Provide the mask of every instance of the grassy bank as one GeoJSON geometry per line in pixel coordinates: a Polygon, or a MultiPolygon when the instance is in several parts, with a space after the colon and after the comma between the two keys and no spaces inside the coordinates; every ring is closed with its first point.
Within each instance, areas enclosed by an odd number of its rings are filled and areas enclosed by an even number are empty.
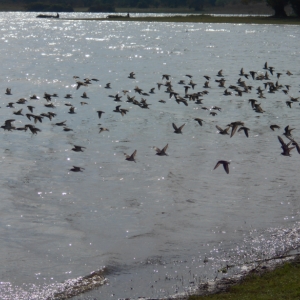
{"type": "MultiPolygon", "coordinates": [[[[221,16],[199,15],[189,15],[187,16],[182,16],[160,17],[136,17],[124,18],[126,17],[114,18],[80,18],[82,20],[92,20],[103,21],[107,20],[112,21],[123,21],[154,22],[179,22],[202,23],[224,23],[253,24],[288,25],[300,25],[300,18],[290,17],[282,19],[275,18],[269,17],[239,17],[233,16],[227,17],[221,16]]],[[[78,20],[76,17],[69,20],[78,20]]]]}
{"type": "Polygon", "coordinates": [[[231,286],[225,291],[213,295],[201,296],[190,296],[187,300],[261,300],[300,300],[300,286],[299,282],[300,274],[300,258],[296,256],[296,259],[290,262],[284,264],[272,271],[266,271],[261,274],[251,274],[245,277],[239,284],[231,286]]]}

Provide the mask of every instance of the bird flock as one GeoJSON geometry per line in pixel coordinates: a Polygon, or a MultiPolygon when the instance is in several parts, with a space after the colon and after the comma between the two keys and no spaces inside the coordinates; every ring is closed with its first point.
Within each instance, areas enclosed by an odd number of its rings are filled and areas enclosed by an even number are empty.
{"type": "MultiPolygon", "coordinates": [[[[182,79],[174,83],[174,78],[168,74],[161,74],[161,79],[148,92],[133,83],[132,90],[121,90],[107,96],[119,104],[111,111],[125,118],[127,114],[132,113],[134,107],[141,109],[151,109],[151,105],[165,105],[169,100],[176,105],[193,106],[206,111],[219,122],[218,116],[224,111],[221,107],[205,105],[209,102],[209,91],[212,87],[221,89],[224,97],[241,97],[246,98],[253,113],[260,114],[265,113],[264,102],[268,94],[281,93],[288,108],[292,109],[300,98],[290,95],[290,84],[280,84],[283,78],[287,79],[294,74],[288,70],[284,72],[276,72],[275,67],[269,66],[267,61],[263,66],[261,71],[251,71],[246,72],[241,68],[235,83],[227,83],[226,76],[222,70],[217,71],[215,75],[203,74],[203,82],[193,82],[193,75],[185,74],[182,79]],[[162,92],[166,95],[163,99],[159,99],[162,92]]],[[[66,133],[74,130],[67,125],[68,120],[56,121],[59,117],[59,113],[52,99],[59,97],[57,93],[51,93],[44,92],[43,96],[32,95],[28,99],[23,98],[13,101],[13,90],[7,86],[5,93],[7,101],[6,107],[13,109],[12,113],[13,117],[6,120],[1,128],[8,132],[18,131],[31,132],[32,136],[39,135],[42,131],[37,127],[39,123],[55,120],[52,126],[60,126],[66,133]],[[14,124],[17,118],[29,119],[24,126],[17,128],[14,124]],[[34,113],[37,106],[44,108],[45,112],[38,114],[34,113]]],[[[85,89],[81,97],[84,101],[76,102],[71,94],[66,94],[63,98],[71,101],[63,104],[69,108],[68,115],[80,114],[80,108],[75,106],[78,102],[79,106],[89,105],[88,87],[100,81],[95,78],[85,78],[81,80],[79,76],[72,76],[74,91],[85,89]]],[[[282,134],[289,141],[287,142],[278,134],[278,140],[282,149],[282,156],[291,156],[291,151],[295,148],[300,155],[300,147],[292,135],[293,129],[287,123],[282,134]]],[[[246,127],[245,122],[238,120],[234,120],[225,126],[216,125],[219,134],[232,138],[236,132],[243,132],[246,138],[249,138],[250,128],[246,127]]],[[[173,127],[173,133],[180,135],[184,133],[185,123],[179,125],[173,122],[169,125],[173,127]]],[[[214,166],[215,171],[221,164],[228,175],[230,162],[221,158],[214,166]]],[[[103,111],[99,102],[99,106],[94,117],[96,123],[99,119],[104,120],[107,111],[103,111]]],[[[167,152],[169,142],[163,148],[153,147],[157,156],[168,156],[167,152]]],[[[137,148],[130,155],[125,153],[125,160],[136,162],[137,148]]],[[[198,117],[192,118],[202,127],[206,126],[207,120],[198,117]]],[[[82,173],[85,168],[81,166],[73,166],[69,171],[82,173]]],[[[72,151],[83,152],[87,148],[79,145],[73,145],[72,151]]],[[[131,71],[125,80],[135,80],[138,76],[131,71]]],[[[280,130],[280,126],[276,124],[270,124],[270,131],[280,130]]],[[[113,90],[114,88],[111,83],[103,84],[105,90],[113,90]]],[[[103,127],[99,123],[99,134],[105,131],[109,131],[109,128],[103,127]]]]}

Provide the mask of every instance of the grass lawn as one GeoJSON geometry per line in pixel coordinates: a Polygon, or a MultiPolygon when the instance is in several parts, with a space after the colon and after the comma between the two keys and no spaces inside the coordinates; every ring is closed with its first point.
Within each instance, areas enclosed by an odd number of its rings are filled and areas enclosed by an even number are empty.
{"type": "Polygon", "coordinates": [[[261,300],[300,300],[300,259],[298,256],[294,261],[286,263],[272,271],[267,271],[261,275],[257,275],[251,274],[245,277],[240,284],[229,287],[226,292],[205,296],[190,296],[187,300],[261,300]]]}

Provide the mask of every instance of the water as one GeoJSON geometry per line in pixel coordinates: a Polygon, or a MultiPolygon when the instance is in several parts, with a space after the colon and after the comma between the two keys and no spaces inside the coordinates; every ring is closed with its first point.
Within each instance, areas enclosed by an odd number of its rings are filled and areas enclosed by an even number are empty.
{"type": "MultiPolygon", "coordinates": [[[[1,179],[0,223],[1,299],[45,299],[57,287],[56,283],[86,275],[95,270],[107,267],[108,284],[76,299],[114,299],[139,296],[160,297],[188,291],[200,282],[219,276],[218,270],[228,264],[239,264],[262,257],[269,257],[297,247],[299,240],[299,196],[297,174],[299,167],[299,154],[293,149],[291,157],[280,156],[281,149],[276,135],[282,135],[284,126],[294,127],[293,136],[299,141],[299,103],[293,103],[291,110],[284,102],[290,99],[282,91],[272,94],[265,92],[266,100],[257,98],[255,88],[264,84],[251,78],[245,81],[254,87],[251,93],[241,96],[223,96],[224,89],[215,82],[217,72],[223,68],[227,87],[231,84],[236,85],[242,66],[247,73],[251,70],[264,72],[263,66],[266,61],[282,74],[278,83],[291,85],[289,94],[295,97],[299,96],[299,51],[298,46],[299,26],[165,23],[113,22],[47,20],[35,19],[35,13],[1,13],[1,107],[0,112],[1,122],[13,118],[16,128],[31,123],[26,117],[28,103],[35,106],[34,114],[51,111],[58,115],[51,121],[46,118],[34,125],[42,130],[36,135],[21,131],[1,131],[1,179]],[[176,82],[182,79],[189,82],[188,74],[192,74],[196,92],[204,90],[205,75],[211,76],[209,94],[203,97],[203,106],[217,106],[223,109],[214,117],[193,102],[179,105],[165,93],[166,88],[157,89],[156,82],[164,82],[161,74],[170,74],[174,90],[184,96],[184,88],[176,82]],[[144,109],[127,102],[121,90],[127,90],[140,101],[142,97],[133,91],[135,85],[147,92],[155,86],[155,94],[143,97],[151,104],[150,109],[144,109]],[[231,138],[218,134],[215,125],[225,128],[228,123],[242,119],[250,130],[250,137],[246,138],[243,132],[237,133],[231,138]],[[87,87],[80,87],[77,91],[74,75],[99,79],[87,87]],[[59,98],[52,98],[54,109],[44,107],[43,92],[59,94],[59,98]],[[221,166],[212,171],[218,159],[230,160],[230,174],[226,175],[221,166]],[[265,114],[255,113],[248,102],[251,97],[260,101],[265,114]],[[163,148],[168,143],[168,156],[156,157],[154,147],[163,148]],[[14,102],[23,97],[29,101],[25,105],[15,104],[15,109],[6,107],[8,102],[14,102]],[[136,163],[125,160],[124,153],[130,154],[137,148],[136,163]],[[54,123],[65,121],[73,131],[65,132],[54,123]],[[172,122],[178,126],[185,124],[182,135],[173,133],[172,122]],[[130,111],[124,116],[113,111],[118,104],[130,111]],[[72,152],[73,144],[87,147],[83,152],[72,152]],[[122,102],[116,103],[108,95],[122,94],[122,102]],[[75,173],[69,171],[73,165],[85,168],[83,172],[75,173]],[[76,114],[69,114],[68,101],[76,107],[76,114]],[[282,128],[273,133],[269,127],[274,122],[282,128]],[[197,116],[205,121],[201,128],[194,120],[197,116]],[[12,96],[3,94],[8,86],[12,89],[12,96]],[[41,100],[28,100],[32,94],[38,95],[41,100]],[[22,108],[24,117],[12,113],[22,108]],[[63,98],[68,92],[74,96],[71,100],[63,98]],[[132,70],[136,75],[136,79],[127,78],[132,70]],[[99,120],[96,110],[105,112],[99,120]],[[100,126],[110,129],[99,134],[100,126]],[[80,98],[85,90],[89,99],[80,98]],[[292,77],[285,74],[287,70],[293,72],[292,77]],[[110,81],[111,89],[103,88],[110,81]],[[80,105],[80,101],[87,101],[88,105],[80,105]]],[[[229,271],[229,275],[240,270],[238,266],[229,271]]],[[[270,80],[276,82],[276,77],[270,75],[270,80]]]]}

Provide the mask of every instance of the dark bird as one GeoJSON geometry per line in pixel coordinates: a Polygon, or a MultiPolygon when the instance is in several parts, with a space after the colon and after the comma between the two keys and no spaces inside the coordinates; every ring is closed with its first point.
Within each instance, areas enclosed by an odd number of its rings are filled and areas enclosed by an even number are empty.
{"type": "Polygon", "coordinates": [[[281,127],[279,126],[275,124],[276,125],[270,125],[270,127],[272,130],[273,132],[275,128],[279,129],[281,127]]]}
{"type": "Polygon", "coordinates": [[[223,70],[219,70],[221,71],[218,71],[217,76],[219,77],[223,77],[223,70]]]}
{"type": "Polygon", "coordinates": [[[77,82],[76,81],[77,85],[76,89],[78,90],[81,86],[85,86],[89,85],[85,82],[78,81],[77,82]]]}
{"type": "Polygon", "coordinates": [[[33,112],[33,110],[35,107],[29,105],[29,106],[26,107],[28,108],[30,112],[33,112]]]}
{"type": "Polygon", "coordinates": [[[10,88],[6,88],[6,90],[5,94],[8,95],[12,95],[11,90],[10,88]]]}
{"type": "Polygon", "coordinates": [[[230,162],[222,160],[221,160],[219,161],[218,161],[214,168],[214,170],[220,165],[222,164],[224,169],[228,175],[229,173],[229,166],[230,162]]]}
{"type": "Polygon", "coordinates": [[[34,125],[28,124],[24,126],[30,129],[29,130],[32,132],[33,136],[35,133],[37,135],[38,132],[42,132],[41,131],[40,129],[35,127],[34,125]]]}
{"type": "Polygon", "coordinates": [[[72,106],[69,108],[69,112],[67,113],[72,114],[76,114],[75,109],[76,108],[72,106]]]}
{"type": "Polygon", "coordinates": [[[63,131],[69,132],[67,131],[72,131],[74,130],[67,127],[63,127],[63,131]]]}
{"type": "Polygon", "coordinates": [[[171,75],[163,74],[162,76],[162,80],[163,79],[169,80],[170,76],[171,75]]]}
{"type": "Polygon", "coordinates": [[[64,98],[68,99],[72,99],[72,95],[70,94],[66,94],[64,98]]]}
{"type": "Polygon", "coordinates": [[[88,97],[86,92],[83,92],[83,96],[82,94],[81,98],[88,99],[90,98],[88,97]]]}
{"type": "Polygon", "coordinates": [[[14,108],[14,102],[9,102],[7,106],[5,107],[14,108]]]}
{"type": "Polygon", "coordinates": [[[12,127],[12,122],[16,121],[14,120],[16,119],[8,119],[10,120],[6,120],[3,126],[0,127],[3,128],[5,130],[11,131],[12,130],[16,129],[13,125],[12,127]]]}
{"type": "Polygon", "coordinates": [[[64,122],[59,122],[54,124],[54,125],[59,126],[66,126],[66,124],[64,124],[68,121],[62,121],[64,122]]]}
{"type": "Polygon", "coordinates": [[[34,123],[36,124],[38,120],[41,124],[42,122],[43,116],[39,115],[34,115],[34,123]]]}
{"type": "Polygon", "coordinates": [[[103,88],[110,89],[111,88],[110,84],[111,86],[111,83],[107,83],[105,87],[103,88]]]}
{"type": "Polygon", "coordinates": [[[135,77],[135,73],[134,72],[130,72],[129,76],[127,77],[131,79],[137,79],[135,77]]]}
{"type": "Polygon", "coordinates": [[[52,103],[48,104],[44,104],[45,107],[51,108],[55,108],[55,105],[52,103]]]}
{"type": "Polygon", "coordinates": [[[100,129],[99,132],[100,133],[104,131],[109,131],[109,129],[102,127],[98,128],[100,129]]]}
{"type": "Polygon", "coordinates": [[[201,127],[204,121],[202,119],[198,118],[194,118],[195,122],[196,120],[201,127]]]}
{"type": "Polygon", "coordinates": [[[292,135],[291,131],[295,129],[296,128],[291,128],[290,130],[289,126],[290,125],[287,126],[284,128],[285,132],[283,134],[287,137],[291,137],[292,135]]]}
{"type": "Polygon", "coordinates": [[[177,127],[173,122],[172,125],[175,131],[174,132],[174,133],[181,134],[182,134],[182,129],[185,125],[186,124],[181,125],[178,129],[177,127]]]}
{"type": "Polygon", "coordinates": [[[253,81],[255,79],[255,75],[258,73],[254,71],[251,71],[249,72],[252,77],[253,81]]]}
{"type": "Polygon", "coordinates": [[[295,148],[296,147],[293,147],[289,148],[289,147],[292,142],[291,140],[287,145],[279,135],[278,138],[278,139],[281,145],[281,147],[283,151],[281,154],[281,155],[286,156],[291,156],[290,153],[291,150],[295,148]]]}
{"type": "Polygon", "coordinates": [[[243,126],[239,128],[238,132],[239,132],[243,130],[247,138],[249,137],[248,132],[250,129],[246,127],[243,126]]]}
{"type": "Polygon", "coordinates": [[[219,134],[226,135],[227,134],[228,135],[229,134],[228,131],[230,128],[231,127],[224,128],[226,129],[223,129],[217,125],[216,124],[216,128],[219,130],[219,134]]]}
{"type": "Polygon", "coordinates": [[[115,112],[121,113],[122,117],[123,116],[129,111],[126,109],[120,109],[121,105],[117,106],[116,106],[115,110],[112,111],[115,112]]]}
{"type": "Polygon", "coordinates": [[[135,150],[130,156],[125,153],[123,154],[127,157],[125,159],[129,161],[132,161],[137,162],[135,160],[135,156],[137,152],[137,150],[135,150]]]}
{"type": "Polygon", "coordinates": [[[239,126],[243,126],[244,124],[244,123],[240,121],[235,121],[237,122],[233,122],[228,125],[228,126],[232,127],[232,129],[230,137],[232,137],[235,133],[238,127],[239,126]]]}
{"type": "Polygon", "coordinates": [[[97,111],[99,119],[100,119],[103,113],[105,113],[105,112],[100,110],[98,111],[97,111]]]}
{"type": "Polygon", "coordinates": [[[156,147],[154,147],[155,151],[157,152],[156,155],[163,156],[168,156],[168,153],[167,155],[166,151],[168,147],[168,143],[163,149],[160,149],[156,147]]]}
{"type": "Polygon", "coordinates": [[[20,104],[24,104],[28,101],[26,99],[22,98],[20,98],[16,103],[20,104]]]}
{"type": "Polygon", "coordinates": [[[75,145],[74,144],[74,148],[70,149],[73,151],[78,152],[83,152],[83,149],[86,149],[86,147],[75,145]]]}
{"type": "Polygon", "coordinates": [[[73,166],[74,167],[70,169],[70,171],[75,172],[82,172],[82,170],[85,170],[83,167],[73,166]]]}
{"type": "Polygon", "coordinates": [[[13,114],[17,115],[21,115],[24,116],[22,113],[22,109],[21,109],[18,111],[13,112],[13,114]]]}

